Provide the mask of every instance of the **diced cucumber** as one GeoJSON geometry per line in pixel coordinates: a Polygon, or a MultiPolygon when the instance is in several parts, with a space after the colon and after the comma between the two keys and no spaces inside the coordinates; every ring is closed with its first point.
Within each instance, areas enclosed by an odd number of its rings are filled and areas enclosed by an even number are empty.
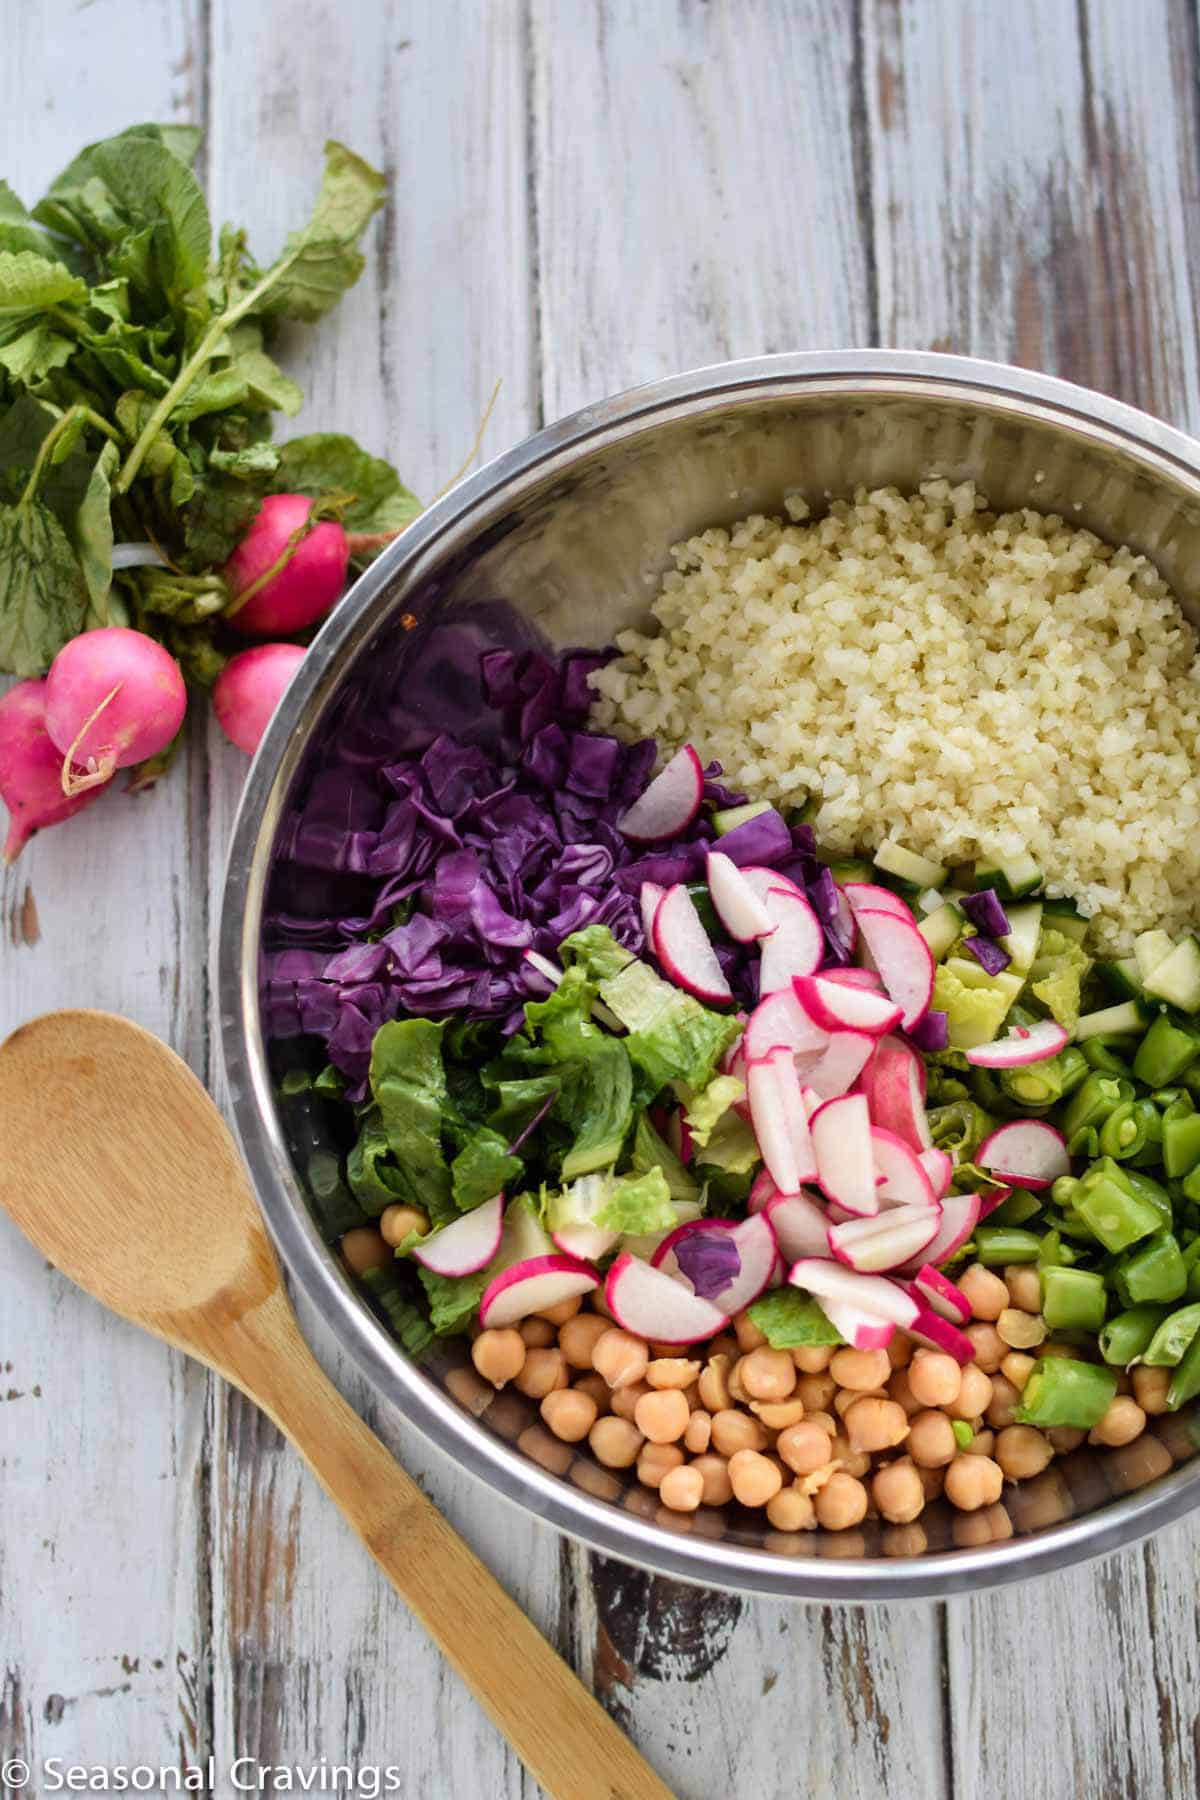
{"type": "Polygon", "coordinates": [[[1142,933],[1135,939],[1134,950],[1139,973],[1143,982],[1156,966],[1170,955],[1175,945],[1169,934],[1162,930],[1156,929],[1142,933]]]}
{"type": "Polygon", "coordinates": [[[1091,922],[1082,916],[1068,901],[1052,900],[1044,903],[1043,923],[1049,928],[1081,944],[1085,941],[1091,922]]]}
{"type": "Polygon", "coordinates": [[[919,922],[918,927],[935,961],[941,961],[948,953],[961,934],[963,926],[963,916],[957,908],[944,902],[937,909],[919,922]]]}
{"type": "Polygon", "coordinates": [[[878,868],[920,888],[940,887],[948,872],[944,866],[907,849],[891,840],[885,840],[875,853],[874,860],[878,868]]]}
{"type": "Polygon", "coordinates": [[[956,977],[964,986],[992,989],[1005,995],[1009,1005],[1014,1003],[1024,984],[1022,976],[1008,969],[991,976],[977,961],[969,957],[951,957],[945,963],[946,970],[956,977]]]}
{"type": "Polygon", "coordinates": [[[945,902],[944,897],[938,889],[930,887],[917,894],[915,910],[926,916],[936,913],[945,902]]]}
{"type": "Polygon", "coordinates": [[[1131,999],[1119,1004],[1085,1015],[1079,1019],[1074,1035],[1078,1042],[1102,1034],[1140,1033],[1145,1029],[1146,1021],[1145,1011],[1138,1001],[1131,999]]]}
{"type": "Polygon", "coordinates": [[[1146,992],[1190,1013],[1200,1010],[1200,945],[1193,936],[1183,937],[1167,957],[1157,963],[1145,979],[1146,992]]]}
{"type": "Polygon", "coordinates": [[[770,802],[756,802],[719,810],[713,813],[713,826],[718,837],[728,834],[743,824],[767,811],[772,810],[770,802]]]}
{"type": "Polygon", "coordinates": [[[1030,855],[1023,852],[1009,859],[980,859],[975,866],[974,875],[977,891],[993,886],[1001,898],[1020,899],[1034,893],[1042,886],[1044,879],[1043,873],[1030,855]]]}
{"type": "Polygon", "coordinates": [[[1038,902],[1009,907],[1007,911],[1011,931],[998,941],[1010,955],[1014,971],[1019,973],[1028,972],[1036,956],[1043,915],[1043,906],[1038,902]]]}
{"type": "Polygon", "coordinates": [[[831,873],[840,886],[848,882],[871,882],[874,871],[873,865],[867,861],[855,859],[829,860],[828,864],[831,873]]]}
{"type": "Polygon", "coordinates": [[[1097,966],[1098,974],[1113,993],[1123,999],[1140,999],[1145,991],[1136,958],[1126,958],[1100,962],[1097,966]]]}

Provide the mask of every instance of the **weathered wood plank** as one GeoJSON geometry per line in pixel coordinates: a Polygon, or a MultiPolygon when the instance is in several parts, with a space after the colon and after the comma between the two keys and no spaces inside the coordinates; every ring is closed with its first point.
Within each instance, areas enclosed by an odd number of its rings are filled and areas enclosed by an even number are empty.
{"type": "MultiPolygon", "coordinates": [[[[1188,10],[1165,0],[1133,10],[1109,4],[992,6],[870,0],[863,15],[882,335],[890,342],[963,351],[1030,364],[1107,390],[1185,424],[1197,419],[1195,301],[1200,285],[1192,242],[1196,212],[1195,45],[1188,10]]],[[[953,1792],[968,1800],[1000,1788],[1036,1795],[1189,1794],[1195,1791],[1195,1707],[1190,1698],[1197,1528],[1181,1525],[1144,1551],[946,1608],[953,1792]]]]}
{"type": "MultiPolygon", "coordinates": [[[[311,203],[323,139],[338,136],[388,171],[390,203],[371,236],[365,276],[324,327],[292,336],[284,356],[308,395],[295,429],[346,429],[394,461],[416,492],[431,496],[465,457],[495,380],[504,383],[487,439],[488,454],[529,429],[533,370],[526,213],[525,92],[520,8],[401,0],[354,11],[352,31],[333,0],[250,9],[222,0],[214,7],[213,184],[216,210],[251,224],[253,241],[269,251],[311,203]]],[[[401,1768],[405,1794],[515,1796],[530,1791],[524,1773],[271,1427],[236,1395],[221,1395],[216,1432],[215,1741],[219,1758],[241,1753],[293,1764],[323,1755],[401,1768]]],[[[558,1544],[551,1533],[493,1499],[392,1418],[381,1418],[347,1362],[336,1356],[318,1319],[305,1309],[302,1321],[330,1371],[540,1624],[553,1632],[558,1625],[558,1544]]],[[[212,731],[212,909],[218,908],[224,843],[246,764],[212,731]]]]}
{"type": "MultiPolygon", "coordinates": [[[[4,1538],[0,1606],[0,1756],[23,1755],[36,1767],[48,1755],[78,1762],[175,1764],[196,1757],[207,1740],[206,1378],[186,1362],[104,1314],[45,1266],[5,1220],[0,1228],[0,1337],[4,1538]]],[[[184,761],[168,783],[137,799],[118,794],[31,845],[0,886],[0,1035],[38,1010],[85,1001],[126,1013],[165,1036],[198,1067],[203,1066],[202,935],[205,831],[197,778],[184,761]]],[[[198,6],[187,0],[110,0],[82,9],[55,0],[8,16],[0,68],[0,114],[7,122],[3,174],[31,201],[83,142],[123,127],[135,117],[194,118],[199,110],[205,61],[198,6]]]]}
{"type": "MultiPolygon", "coordinates": [[[[648,13],[630,0],[564,9],[536,0],[533,9],[539,290],[545,415],[551,418],[623,386],[724,357],[870,341],[872,326],[872,257],[857,203],[864,166],[853,8],[815,4],[663,5],[648,13]]],[[[683,1796],[741,1790],[769,1800],[793,1794],[933,1799],[944,1792],[939,1615],[934,1607],[853,1611],[772,1604],[679,1587],[568,1547],[579,1597],[579,1654],[604,1699],[683,1796]]]]}

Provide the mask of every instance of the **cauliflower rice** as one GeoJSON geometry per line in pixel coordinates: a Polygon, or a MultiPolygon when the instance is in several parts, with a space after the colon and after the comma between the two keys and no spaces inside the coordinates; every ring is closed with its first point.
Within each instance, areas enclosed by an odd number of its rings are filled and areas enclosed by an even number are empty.
{"type": "Polygon", "coordinates": [[[1112,952],[1152,925],[1174,931],[1193,922],[1200,871],[1200,687],[1196,637],[1168,586],[1148,559],[1032,509],[996,516],[971,484],[930,479],[916,495],[860,490],[815,520],[801,498],[785,502],[790,521],[758,515],[678,544],[653,609],[661,634],[620,633],[619,658],[596,675],[595,723],[627,739],[652,733],[667,750],[689,740],[751,795],[797,808],[813,798],[818,841],[838,855],[869,851],[888,836],[949,865],[1029,851],[1046,874],[1049,894],[1073,897],[1097,922],[1097,940],[1112,952]]]}

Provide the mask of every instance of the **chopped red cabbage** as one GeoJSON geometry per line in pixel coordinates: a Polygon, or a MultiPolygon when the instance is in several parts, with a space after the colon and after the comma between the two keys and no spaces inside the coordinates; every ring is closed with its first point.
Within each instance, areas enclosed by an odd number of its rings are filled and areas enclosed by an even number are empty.
{"type": "Polygon", "coordinates": [[[742,1271],[740,1254],[731,1232],[723,1228],[686,1232],[676,1242],[674,1252],[680,1270],[688,1279],[699,1297],[712,1300],[725,1291],[742,1271]]]}
{"type": "Polygon", "coordinates": [[[964,947],[972,953],[989,975],[997,975],[1007,967],[1011,960],[1010,954],[991,938],[977,935],[964,940],[964,947]]]}
{"type": "Polygon", "coordinates": [[[773,807],[754,816],[723,836],[720,841],[720,849],[738,866],[777,866],[793,853],[792,834],[782,816],[773,807]]]}
{"type": "Polygon", "coordinates": [[[1009,919],[995,889],[989,888],[964,896],[960,903],[963,912],[980,933],[992,938],[1008,936],[1011,928],[1009,919]]]}
{"type": "Polygon", "coordinates": [[[915,1048],[931,1054],[949,1048],[949,1017],[947,1012],[930,1009],[906,1035],[915,1048]]]}

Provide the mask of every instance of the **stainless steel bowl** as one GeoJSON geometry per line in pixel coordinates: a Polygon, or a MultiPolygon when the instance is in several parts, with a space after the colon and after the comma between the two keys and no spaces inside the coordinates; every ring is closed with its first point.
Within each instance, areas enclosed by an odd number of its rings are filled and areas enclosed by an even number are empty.
{"type": "Polygon", "coordinates": [[[377,1389],[449,1454],[504,1496],[603,1550],[676,1577],[777,1595],[849,1600],[944,1594],[1015,1579],[1114,1549],[1189,1509],[1200,1495],[1189,1420],[1172,1421],[1166,1437],[1176,1467],[1141,1489],[1123,1459],[1083,1450],[1013,1498],[1014,1538],[982,1548],[956,1548],[948,1508],[926,1509],[928,1548],[916,1556],[872,1525],[860,1536],[765,1537],[761,1514],[698,1515],[691,1523],[657,1524],[641,1493],[540,1431],[533,1403],[483,1390],[459,1348],[426,1369],[412,1365],[346,1276],[314,1225],[305,1183],[314,1141],[301,1145],[277,1106],[260,1017],[258,979],[261,926],[277,837],[292,797],[319,766],[331,732],[357,708],[403,703],[405,669],[438,620],[481,620],[503,599],[557,644],[605,643],[619,627],[643,618],[671,544],[698,528],[779,506],[784,489],[798,488],[819,508],[826,496],[891,482],[909,490],[931,472],[974,479],[997,505],[1053,511],[1151,555],[1188,606],[1200,596],[1200,444],[1148,416],[1089,391],[1014,368],[939,355],[865,351],[823,355],[783,355],[707,368],[620,395],[568,417],[504,454],[436,503],[370,568],[323,629],[266,735],[247,782],[230,852],[221,929],[219,983],[222,1044],[238,1130],[265,1212],[287,1267],[377,1389]]]}

